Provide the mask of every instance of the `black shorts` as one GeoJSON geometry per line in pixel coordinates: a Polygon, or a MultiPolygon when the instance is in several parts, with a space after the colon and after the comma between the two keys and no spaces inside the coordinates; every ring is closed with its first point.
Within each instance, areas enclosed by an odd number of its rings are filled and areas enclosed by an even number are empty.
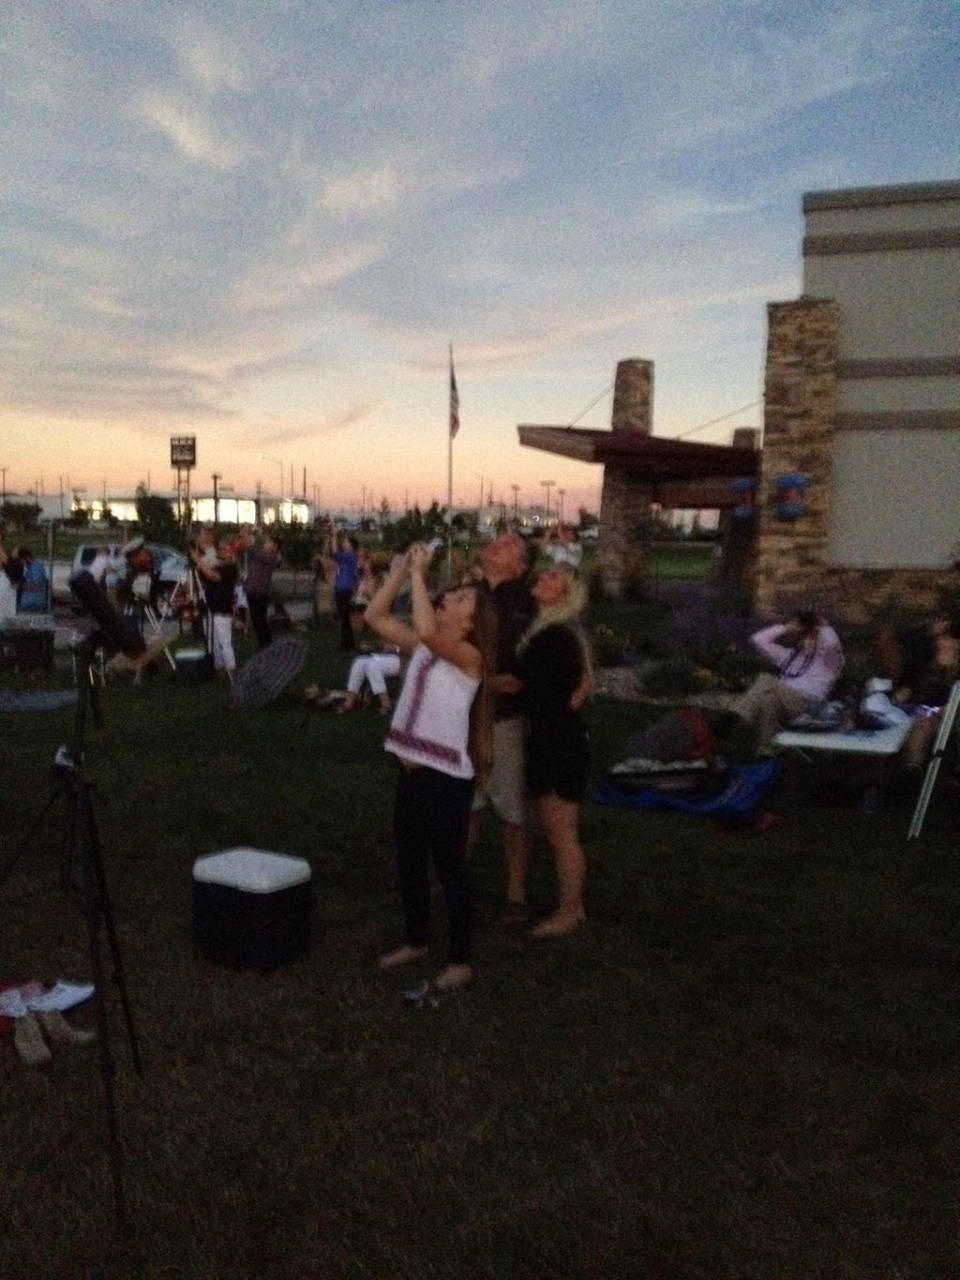
{"type": "Polygon", "coordinates": [[[527,740],[527,789],[533,797],[553,793],[570,802],[579,803],[586,793],[590,761],[589,739],[585,725],[579,723],[559,730],[553,725],[549,730],[531,731],[527,740]]]}

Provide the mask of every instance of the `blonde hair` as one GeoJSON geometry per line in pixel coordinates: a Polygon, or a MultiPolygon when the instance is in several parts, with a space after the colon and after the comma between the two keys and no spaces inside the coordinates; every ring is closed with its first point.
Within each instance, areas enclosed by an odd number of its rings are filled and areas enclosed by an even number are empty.
{"type": "Polygon", "coordinates": [[[517,644],[517,653],[521,655],[535,635],[553,625],[566,626],[577,638],[582,652],[585,674],[591,678],[594,670],[591,646],[579,620],[588,602],[588,591],[585,583],[578,573],[570,566],[561,562],[555,566],[563,571],[566,581],[566,589],[563,597],[556,604],[541,608],[534,619],[517,644]]]}

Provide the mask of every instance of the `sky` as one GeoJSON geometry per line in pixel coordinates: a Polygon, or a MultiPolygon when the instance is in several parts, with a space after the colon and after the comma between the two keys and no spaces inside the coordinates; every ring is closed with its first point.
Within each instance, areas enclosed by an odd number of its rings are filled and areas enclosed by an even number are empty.
{"type": "Polygon", "coordinates": [[[446,501],[451,451],[453,504],[563,502],[598,509],[601,469],[519,446],[517,423],[608,427],[616,362],[633,356],[655,361],[654,433],[724,443],[735,426],[760,426],[766,305],[801,293],[802,193],[813,190],[955,179],[960,171],[960,9],[955,0],[217,0],[9,0],[0,19],[0,458],[4,490],[130,494],[138,482],[169,492],[171,436],[197,437],[196,492],[217,472],[222,491],[293,490],[336,510],[446,501]],[[449,344],[453,344],[461,429],[448,451],[449,344]]]}

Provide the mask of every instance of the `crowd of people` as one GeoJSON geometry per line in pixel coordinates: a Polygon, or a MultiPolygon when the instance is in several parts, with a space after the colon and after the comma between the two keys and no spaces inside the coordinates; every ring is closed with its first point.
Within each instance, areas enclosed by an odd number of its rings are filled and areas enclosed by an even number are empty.
{"type": "MultiPolygon", "coordinates": [[[[537,540],[508,528],[488,542],[462,581],[432,598],[427,583],[437,546],[418,543],[394,558],[385,573],[353,535],[328,530],[317,554],[317,567],[331,585],[341,652],[353,656],[337,710],[349,713],[369,695],[383,715],[391,717],[384,747],[398,759],[393,828],[404,919],[404,941],[380,959],[387,970],[425,956],[430,903],[428,870],[431,859],[446,902],[449,960],[435,982],[443,990],[471,981],[473,912],[469,868],[486,810],[497,818],[504,853],[504,925],[530,926],[533,938],[561,938],[585,922],[586,861],[579,833],[579,807],[586,791],[591,754],[582,709],[594,685],[590,648],[581,623],[588,593],[579,572],[583,550],[572,527],[559,525],[537,540]],[[539,922],[530,920],[527,889],[532,836],[539,830],[551,850],[557,893],[553,910],[539,922]],[[380,649],[372,650],[358,639],[365,625],[379,637],[380,649]],[[403,680],[394,703],[388,681],[403,680]]],[[[714,726],[721,740],[736,725],[753,730],[757,757],[772,756],[780,730],[826,715],[845,664],[840,636],[822,612],[803,609],[787,620],[764,627],[750,637],[751,646],[772,671],[761,673],[714,726]]],[[[282,563],[281,540],[271,532],[258,539],[249,528],[230,539],[201,527],[189,550],[192,582],[203,600],[207,643],[215,668],[231,676],[237,666],[232,637],[239,612],[247,618],[261,651],[274,639],[269,615],[275,572],[282,563]]],[[[902,760],[911,770],[924,767],[950,685],[960,677],[960,624],[943,617],[904,636],[891,666],[891,705],[912,714],[902,760]]],[[[0,529],[0,619],[47,596],[28,550],[7,551],[0,529]]],[[[126,587],[144,569],[142,538],[125,545],[126,587]]],[[[84,570],[88,591],[101,590],[109,561],[106,548],[84,570]]]]}

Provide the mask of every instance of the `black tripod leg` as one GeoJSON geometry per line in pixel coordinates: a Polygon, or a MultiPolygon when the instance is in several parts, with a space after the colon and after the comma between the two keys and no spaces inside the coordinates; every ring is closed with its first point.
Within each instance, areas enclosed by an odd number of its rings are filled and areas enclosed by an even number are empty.
{"type": "Polygon", "coordinates": [[[143,1072],[133,1018],[128,996],[125,976],[103,864],[98,834],[91,800],[91,785],[87,779],[80,779],[78,784],[83,789],[84,820],[87,828],[86,857],[87,866],[85,870],[89,879],[87,896],[89,900],[92,895],[96,911],[97,925],[102,920],[106,931],[113,968],[113,979],[119,994],[133,1062],[137,1073],[142,1076],[143,1072]]]}
{"type": "MultiPolygon", "coordinates": [[[[123,1184],[122,1157],[119,1141],[114,1087],[115,1065],[111,1050],[100,943],[101,906],[93,865],[93,859],[86,850],[81,853],[83,873],[86,920],[94,995],[100,1069],[106,1124],[108,1152],[114,1191],[117,1220],[121,1231],[126,1231],[128,1222],[123,1184]]],[[[74,784],[79,792],[88,785],[78,776],[74,784]]],[[[77,803],[81,802],[78,794],[77,803]]]]}

